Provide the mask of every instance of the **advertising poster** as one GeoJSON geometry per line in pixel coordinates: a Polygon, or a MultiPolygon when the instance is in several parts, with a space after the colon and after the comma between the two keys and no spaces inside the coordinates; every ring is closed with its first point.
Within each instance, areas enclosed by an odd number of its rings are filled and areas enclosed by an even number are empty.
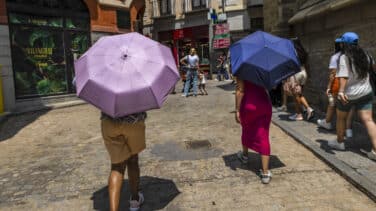
{"type": "MultiPolygon", "coordinates": [[[[63,18],[52,18],[34,17],[25,15],[11,14],[9,18],[12,25],[10,28],[11,38],[12,58],[15,82],[16,98],[22,98],[36,96],[44,96],[68,93],[68,81],[73,77],[67,77],[67,70],[74,64],[68,64],[73,62],[73,59],[66,59],[72,56],[72,52],[64,52],[68,49],[77,55],[80,55],[89,48],[89,39],[87,33],[73,32],[68,32],[64,33],[63,18]],[[68,35],[69,39],[66,39],[68,35]]],[[[66,28],[80,28],[81,22],[70,19],[65,19],[66,28]]]]}

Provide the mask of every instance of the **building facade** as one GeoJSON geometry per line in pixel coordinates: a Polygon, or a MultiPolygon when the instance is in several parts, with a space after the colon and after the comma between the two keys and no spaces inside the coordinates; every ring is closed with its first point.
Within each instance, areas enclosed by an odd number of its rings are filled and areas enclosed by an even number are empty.
{"type": "Polygon", "coordinates": [[[338,0],[329,0],[321,1],[309,0],[300,5],[300,8],[288,22],[294,35],[300,38],[302,42],[309,54],[309,79],[306,88],[306,95],[311,102],[323,110],[327,104],[327,99],[325,93],[328,81],[328,65],[330,57],[334,52],[334,40],[347,31],[351,31],[357,33],[360,38],[360,46],[369,52],[375,59],[376,55],[375,37],[376,27],[376,1],[368,0],[359,1],[355,0],[342,1],[338,0]]]}
{"type": "Polygon", "coordinates": [[[263,0],[149,0],[145,2],[144,27],[144,34],[150,35],[154,39],[171,47],[177,63],[182,56],[186,55],[191,47],[196,48],[201,59],[201,66],[208,70],[210,64],[216,56],[220,53],[227,50],[226,48],[217,50],[213,49],[214,23],[227,23],[231,37],[231,42],[235,42],[247,35],[252,31],[263,29],[263,0]],[[212,16],[215,10],[216,15],[212,16]]]}
{"type": "Polygon", "coordinates": [[[74,73],[74,61],[90,47],[101,36],[142,30],[142,18],[145,6],[144,1],[138,0],[130,1],[108,0],[0,0],[0,46],[2,50],[0,54],[1,73],[3,85],[3,95],[5,111],[22,111],[25,107],[40,106],[75,96],[75,90],[71,83],[74,73]]]}

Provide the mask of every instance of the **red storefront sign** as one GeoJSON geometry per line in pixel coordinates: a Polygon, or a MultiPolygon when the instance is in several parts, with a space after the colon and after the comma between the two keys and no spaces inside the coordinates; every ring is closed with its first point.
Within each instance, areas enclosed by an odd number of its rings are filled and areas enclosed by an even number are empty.
{"type": "Polygon", "coordinates": [[[173,38],[174,40],[178,40],[184,38],[184,30],[182,29],[176,29],[178,30],[174,30],[173,33],[173,38]]]}
{"type": "Polygon", "coordinates": [[[213,48],[216,49],[227,48],[230,46],[231,42],[229,34],[230,32],[228,23],[223,23],[225,24],[219,24],[215,25],[214,31],[213,48]]]}
{"type": "Polygon", "coordinates": [[[226,24],[219,24],[215,25],[215,32],[214,34],[216,35],[227,34],[231,31],[229,31],[229,26],[226,22],[226,24]]]}
{"type": "Polygon", "coordinates": [[[218,49],[224,48],[228,48],[229,47],[231,42],[230,39],[231,38],[225,38],[223,39],[217,39],[213,40],[213,48],[218,49]]]}

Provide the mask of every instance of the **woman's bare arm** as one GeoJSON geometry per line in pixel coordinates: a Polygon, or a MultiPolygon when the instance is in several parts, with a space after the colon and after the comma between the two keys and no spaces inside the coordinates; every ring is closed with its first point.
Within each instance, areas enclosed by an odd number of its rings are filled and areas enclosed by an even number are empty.
{"type": "Polygon", "coordinates": [[[235,115],[235,117],[237,122],[240,123],[240,117],[239,113],[241,102],[243,98],[244,94],[244,84],[243,80],[239,79],[236,79],[237,83],[236,84],[235,104],[236,117],[235,115]]]}

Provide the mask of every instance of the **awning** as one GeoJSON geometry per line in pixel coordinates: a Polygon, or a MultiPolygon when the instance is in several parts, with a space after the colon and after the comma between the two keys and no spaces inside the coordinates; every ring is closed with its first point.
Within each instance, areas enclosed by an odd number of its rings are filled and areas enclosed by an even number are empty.
{"type": "Polygon", "coordinates": [[[100,5],[108,6],[112,7],[125,9],[129,9],[130,6],[132,2],[132,0],[97,0],[100,5]]]}
{"type": "Polygon", "coordinates": [[[304,21],[310,18],[319,16],[344,8],[351,6],[358,3],[365,2],[364,0],[320,0],[322,1],[316,0],[310,0],[304,4],[301,8],[299,12],[294,15],[288,22],[291,25],[293,25],[304,21]]]}

